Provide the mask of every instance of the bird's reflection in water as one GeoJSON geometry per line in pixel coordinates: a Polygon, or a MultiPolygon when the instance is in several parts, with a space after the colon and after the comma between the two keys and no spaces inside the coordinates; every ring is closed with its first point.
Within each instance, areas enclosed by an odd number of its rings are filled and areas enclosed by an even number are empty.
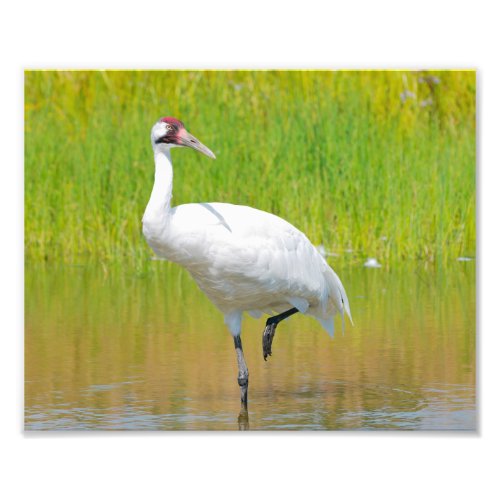
{"type": "Polygon", "coordinates": [[[249,422],[248,409],[246,404],[242,402],[240,412],[238,416],[238,426],[239,430],[248,430],[250,429],[249,422]]]}

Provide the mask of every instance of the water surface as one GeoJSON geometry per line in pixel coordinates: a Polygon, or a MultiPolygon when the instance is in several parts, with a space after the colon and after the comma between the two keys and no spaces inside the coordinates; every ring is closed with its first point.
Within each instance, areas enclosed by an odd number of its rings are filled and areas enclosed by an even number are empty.
{"type": "Polygon", "coordinates": [[[240,413],[236,358],[233,343],[220,314],[201,293],[186,272],[167,262],[151,261],[142,274],[123,266],[107,270],[99,266],[26,266],[25,347],[25,429],[30,430],[235,430],[314,430],[343,429],[474,430],[476,425],[475,364],[475,262],[457,262],[443,268],[406,265],[395,268],[368,269],[360,266],[335,267],[349,294],[355,326],[348,325],[343,336],[338,321],[333,341],[314,319],[296,315],[279,325],[273,345],[273,356],[265,363],[262,357],[261,335],[266,319],[244,318],[242,340],[250,375],[248,414],[240,413]]]}

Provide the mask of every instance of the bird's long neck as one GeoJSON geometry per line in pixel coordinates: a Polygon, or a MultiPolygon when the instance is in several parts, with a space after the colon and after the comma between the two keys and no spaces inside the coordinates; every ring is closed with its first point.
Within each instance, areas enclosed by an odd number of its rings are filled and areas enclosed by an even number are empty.
{"type": "Polygon", "coordinates": [[[170,150],[164,147],[159,147],[154,149],[155,171],[155,177],[153,189],[143,218],[161,224],[167,224],[170,208],[170,204],[172,195],[173,175],[173,171],[170,150]]]}

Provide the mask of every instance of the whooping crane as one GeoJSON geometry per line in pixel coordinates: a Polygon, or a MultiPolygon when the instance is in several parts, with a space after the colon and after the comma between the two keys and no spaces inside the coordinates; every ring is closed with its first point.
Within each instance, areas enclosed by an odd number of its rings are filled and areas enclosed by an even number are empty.
{"type": "Polygon", "coordinates": [[[200,288],[223,314],[225,322],[233,336],[238,365],[238,379],[242,403],[246,405],[248,388],[248,369],[244,358],[240,336],[243,311],[258,319],[263,313],[269,314],[263,334],[263,354],[265,361],[270,354],[273,339],[278,322],[298,312],[315,317],[332,336],[334,328],[333,315],[341,313],[343,322],[344,311],[351,319],[347,295],[339,278],[304,234],[289,223],[277,216],[250,207],[221,203],[193,203],[171,207],[173,176],[171,152],[172,147],[190,147],[215,160],[215,155],[187,131],[181,121],[171,117],[164,117],[152,126],[151,139],[155,162],[155,180],[150,199],[143,217],[143,233],[148,244],[158,256],[180,264],[188,270],[200,288]]]}

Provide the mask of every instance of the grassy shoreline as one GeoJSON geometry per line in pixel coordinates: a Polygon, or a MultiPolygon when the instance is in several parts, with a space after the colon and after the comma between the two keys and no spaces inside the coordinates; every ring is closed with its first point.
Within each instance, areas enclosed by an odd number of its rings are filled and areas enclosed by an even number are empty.
{"type": "Polygon", "coordinates": [[[471,71],[371,71],[353,72],[309,71],[74,71],[28,71],[25,75],[25,254],[28,261],[73,261],[82,257],[106,261],[149,258],[152,254],[141,236],[141,218],[152,187],[154,168],[149,141],[149,128],[158,117],[169,114],[184,120],[188,129],[218,155],[214,163],[193,152],[174,151],[174,204],[201,201],[221,201],[249,205],[281,215],[307,234],[314,244],[323,244],[331,253],[371,256],[386,262],[405,259],[444,260],[475,254],[475,72],[471,71]]]}

